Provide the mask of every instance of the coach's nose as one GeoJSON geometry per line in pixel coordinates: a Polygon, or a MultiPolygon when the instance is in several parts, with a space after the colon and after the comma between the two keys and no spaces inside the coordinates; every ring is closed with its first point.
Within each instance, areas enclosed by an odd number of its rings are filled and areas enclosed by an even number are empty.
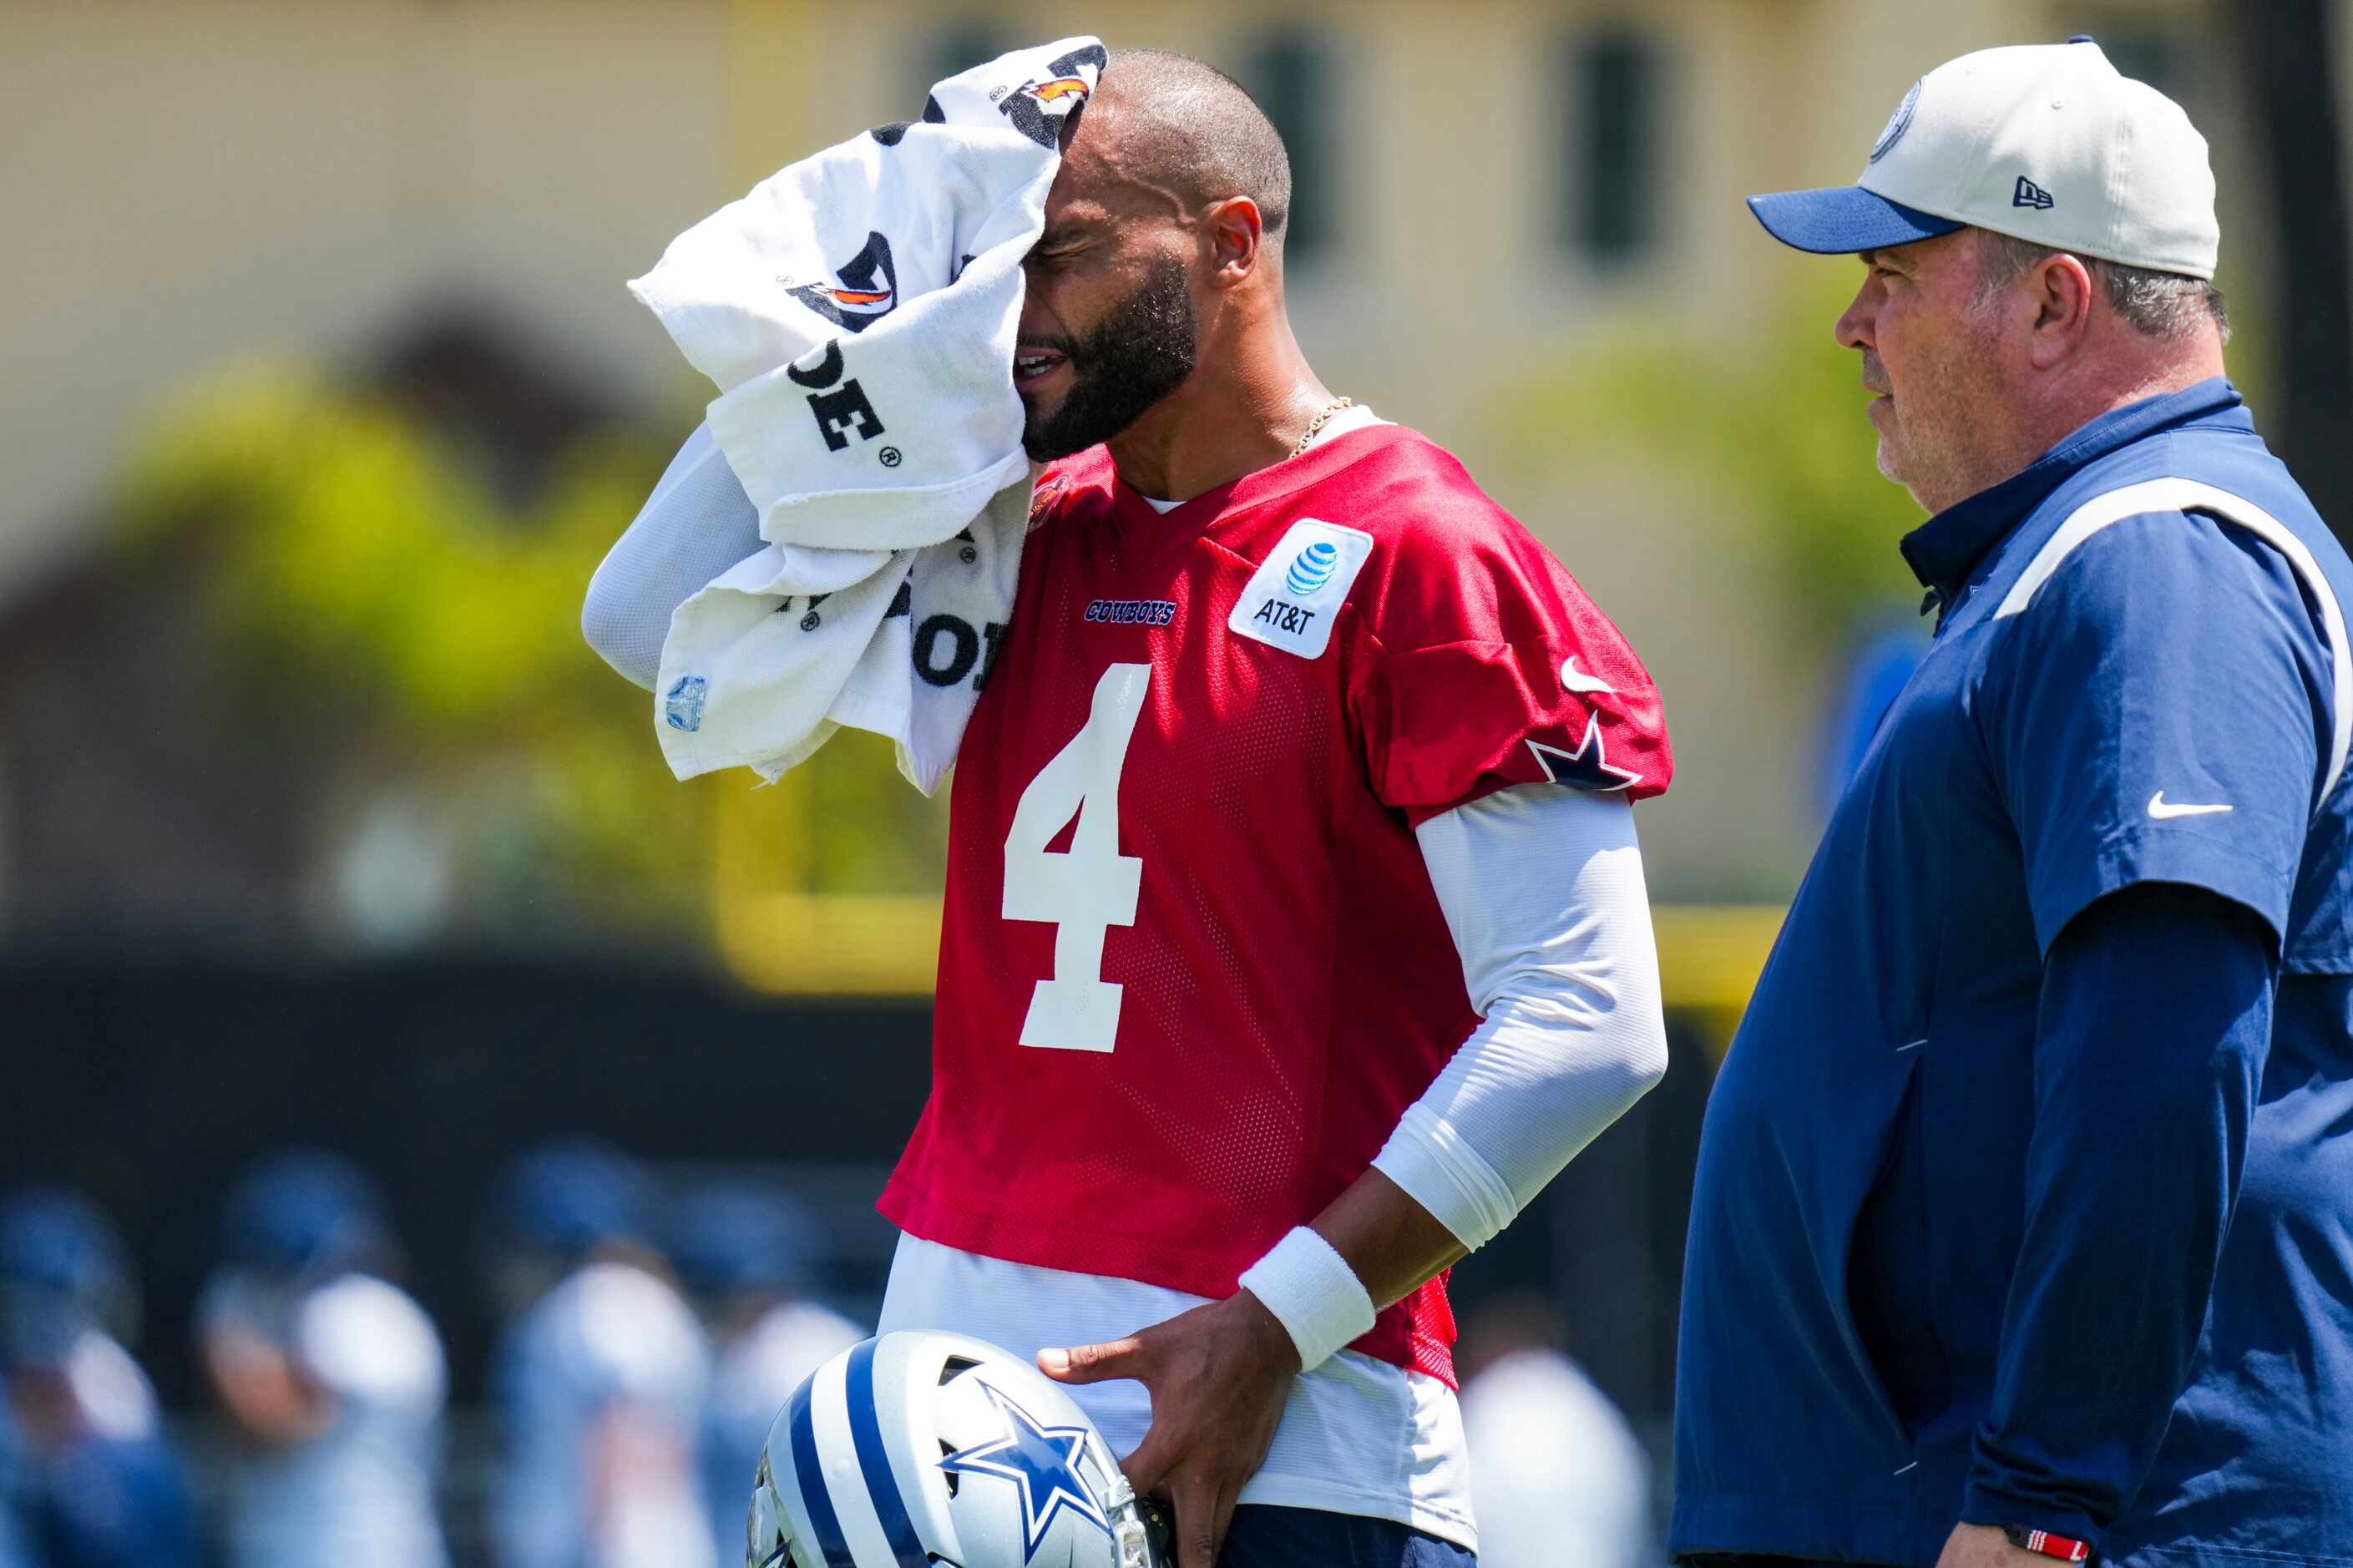
{"type": "Polygon", "coordinates": [[[1834,337],[1841,347],[1855,350],[1870,350],[1875,347],[1875,313],[1883,291],[1876,279],[1868,275],[1853,299],[1834,324],[1834,337]]]}

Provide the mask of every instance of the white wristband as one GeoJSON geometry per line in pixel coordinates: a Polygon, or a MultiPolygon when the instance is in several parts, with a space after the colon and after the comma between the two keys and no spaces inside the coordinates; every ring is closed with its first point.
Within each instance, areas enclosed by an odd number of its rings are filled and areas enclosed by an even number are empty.
{"type": "Polygon", "coordinates": [[[1251,1292],[1284,1327],[1299,1352],[1303,1371],[1313,1370],[1341,1348],[1372,1330],[1377,1315],[1370,1295],[1342,1256],[1313,1228],[1303,1226],[1295,1227],[1240,1277],[1239,1284],[1251,1292]]]}

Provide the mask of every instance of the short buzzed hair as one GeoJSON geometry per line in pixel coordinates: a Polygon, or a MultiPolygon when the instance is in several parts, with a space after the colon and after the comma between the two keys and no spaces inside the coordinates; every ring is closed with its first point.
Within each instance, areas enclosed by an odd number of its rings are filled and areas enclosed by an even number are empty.
{"type": "Polygon", "coordinates": [[[1288,220],[1292,194],[1291,163],[1282,138],[1259,104],[1240,83],[1210,65],[1180,53],[1153,48],[1124,48],[1112,51],[1101,82],[1126,109],[1150,122],[1152,134],[1135,139],[1129,152],[1155,180],[1180,195],[1190,208],[1237,196],[1250,197],[1260,209],[1263,235],[1279,241],[1288,220]]]}

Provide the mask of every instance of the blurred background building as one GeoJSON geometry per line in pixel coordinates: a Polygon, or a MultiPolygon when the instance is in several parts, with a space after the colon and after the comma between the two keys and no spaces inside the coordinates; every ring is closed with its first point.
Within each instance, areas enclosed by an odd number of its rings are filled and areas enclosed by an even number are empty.
{"type": "MultiPolygon", "coordinates": [[[[1825,793],[1918,622],[1894,541],[1917,513],[1873,472],[1854,362],[1829,341],[1854,269],[1790,256],[1755,229],[1746,192],[1847,180],[1910,81],[1967,48],[2094,33],[2121,67],[2179,98],[2214,143],[2239,381],[2333,521],[2353,522],[2353,447],[2334,437],[2353,397],[2337,79],[2353,59],[2328,0],[1954,0],[1934,7],[1832,0],[1381,0],[1284,16],[1237,2],[825,6],[779,0],[13,0],[0,24],[0,1016],[16,1092],[0,1100],[0,1185],[69,1183],[123,1229],[147,1310],[143,1356],[218,1530],[244,1451],[208,1386],[191,1324],[237,1173],[290,1143],[332,1148],[374,1179],[404,1284],[448,1346],[450,1555],[484,1562],[492,1344],[507,1314],[483,1284],[495,1175],[527,1143],[590,1133],[640,1154],[672,1197],[716,1181],[796,1194],[803,1255],[688,1279],[704,1308],[731,1289],[860,1316],[871,1306],[890,1235],[866,1207],[921,1100],[944,813],[897,783],[884,747],[848,734],[776,788],[668,778],[643,696],[602,668],[576,633],[585,581],[709,395],[624,288],[685,226],[787,161],[918,106],[926,83],[1008,46],[1078,31],[1198,53],[1252,87],[1288,137],[1298,178],[1289,276],[1300,335],[1331,385],[1443,441],[1569,564],[1641,648],[1666,695],[1681,768],[1641,826],[1680,1054],[1670,1082],[1576,1164],[1536,1212],[1461,1272],[1463,1298],[1546,1291],[1567,1342],[1655,1455],[1665,1414],[1690,1156],[1713,1059],[1819,828],[1825,793]]],[[[744,1333],[751,1298],[710,1321],[744,1333]]]]}

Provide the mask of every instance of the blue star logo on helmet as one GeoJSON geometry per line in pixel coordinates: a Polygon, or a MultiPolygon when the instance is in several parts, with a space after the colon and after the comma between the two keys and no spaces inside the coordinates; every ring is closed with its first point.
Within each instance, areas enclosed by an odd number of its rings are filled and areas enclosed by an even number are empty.
{"type": "Polygon", "coordinates": [[[1893,148],[1905,133],[1912,121],[1922,89],[1922,83],[1917,79],[1888,120],[1870,153],[1868,162],[1875,164],[1893,148]]]}
{"type": "Polygon", "coordinates": [[[1286,574],[1285,582],[1293,597],[1308,598],[1329,582],[1340,561],[1340,552],[1335,544],[1324,540],[1306,545],[1293,561],[1286,574]]]}
{"type": "Polygon", "coordinates": [[[1057,1517],[1066,1510],[1111,1534],[1109,1517],[1078,1465],[1091,1432],[1083,1426],[1044,1426],[995,1386],[987,1384],[985,1394],[1007,1418],[1007,1436],[947,1455],[938,1462],[940,1468],[950,1473],[990,1477],[1013,1484],[1019,1493],[1025,1540],[1024,1563],[1033,1558],[1057,1517]]]}

